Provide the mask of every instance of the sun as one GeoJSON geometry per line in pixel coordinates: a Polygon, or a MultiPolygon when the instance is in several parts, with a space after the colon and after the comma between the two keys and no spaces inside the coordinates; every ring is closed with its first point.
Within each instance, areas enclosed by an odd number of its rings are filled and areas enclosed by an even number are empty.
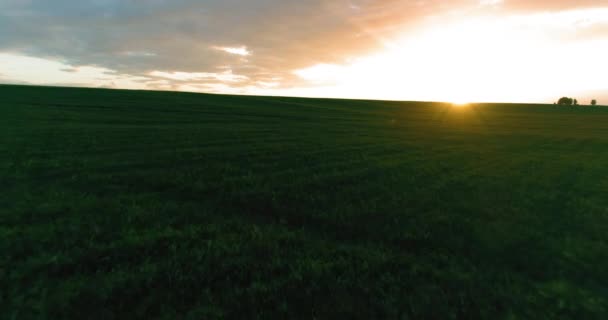
{"type": "Polygon", "coordinates": [[[452,106],[457,107],[465,107],[469,105],[470,103],[470,102],[463,100],[452,100],[451,102],[452,106]]]}

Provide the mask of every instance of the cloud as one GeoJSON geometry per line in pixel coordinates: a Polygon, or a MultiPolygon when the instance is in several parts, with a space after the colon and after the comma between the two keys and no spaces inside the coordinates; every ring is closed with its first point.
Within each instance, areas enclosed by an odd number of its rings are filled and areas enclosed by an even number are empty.
{"type": "Polygon", "coordinates": [[[500,5],[504,3],[504,0],[480,0],[479,4],[482,6],[493,6],[500,5]]]}
{"type": "MultiPolygon", "coordinates": [[[[188,83],[190,89],[205,89],[243,92],[257,88],[274,90],[314,86],[337,80],[330,74],[321,82],[314,73],[332,73],[331,66],[340,66],[390,47],[401,35],[424,25],[436,25],[450,19],[460,19],[468,15],[489,12],[495,15],[498,9],[503,13],[529,15],[600,7],[597,0],[553,0],[549,1],[499,0],[297,0],[143,0],[135,1],[113,0],[2,0],[0,4],[0,51],[22,56],[37,57],[62,64],[64,72],[78,74],[78,66],[96,68],[107,82],[119,86],[129,79],[129,84],[162,89],[181,89],[188,83]],[[123,76],[123,81],[109,80],[123,76]]],[[[606,35],[606,27],[601,23],[593,23],[568,34],[572,38],[583,36],[601,38],[606,35]]]]}
{"type": "Polygon", "coordinates": [[[185,81],[197,82],[209,80],[215,80],[223,82],[230,82],[230,83],[246,81],[249,79],[247,76],[233,74],[232,70],[228,70],[221,73],[205,73],[175,72],[154,71],[149,73],[150,76],[168,79],[172,80],[185,81]]]}
{"type": "Polygon", "coordinates": [[[246,46],[243,46],[239,47],[212,47],[217,50],[223,51],[230,54],[242,56],[247,56],[251,55],[251,53],[247,48],[246,46]]]}
{"type": "Polygon", "coordinates": [[[548,12],[553,11],[595,8],[606,7],[607,3],[602,0],[549,0],[541,1],[519,0],[504,0],[505,9],[523,11],[527,12],[534,11],[548,12]]]}
{"type": "Polygon", "coordinates": [[[323,62],[340,62],[357,55],[368,53],[383,46],[383,37],[398,30],[396,26],[401,25],[431,5],[421,5],[419,1],[384,1],[312,0],[308,1],[284,0],[259,0],[255,1],[229,0],[208,0],[203,2],[192,0],[151,0],[133,1],[111,0],[100,1],[44,0],[4,0],[0,5],[0,51],[21,53],[25,55],[54,59],[72,65],[92,65],[132,74],[145,74],[157,70],[169,70],[173,72],[218,72],[218,67],[227,66],[245,71],[252,82],[268,80],[265,76],[258,78],[261,70],[275,77],[293,78],[290,71],[323,62]]]}

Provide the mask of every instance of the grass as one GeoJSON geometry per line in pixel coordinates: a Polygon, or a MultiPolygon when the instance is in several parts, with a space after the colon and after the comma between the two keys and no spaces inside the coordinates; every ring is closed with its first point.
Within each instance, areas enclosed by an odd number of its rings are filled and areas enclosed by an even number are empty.
{"type": "Polygon", "coordinates": [[[606,319],[608,313],[608,108],[484,104],[455,108],[447,104],[228,96],[181,93],[9,86],[0,86],[0,311],[1,319],[266,319],[277,318],[302,319],[606,319]]]}

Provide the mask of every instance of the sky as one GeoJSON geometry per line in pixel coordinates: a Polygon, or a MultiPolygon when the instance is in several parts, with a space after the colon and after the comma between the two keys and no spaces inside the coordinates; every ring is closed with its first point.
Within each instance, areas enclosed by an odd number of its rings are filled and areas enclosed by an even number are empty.
{"type": "Polygon", "coordinates": [[[582,104],[596,98],[600,104],[608,104],[608,0],[243,0],[0,0],[0,83],[187,91],[238,94],[465,102],[529,102],[552,103],[562,96],[577,97],[582,104]]]}

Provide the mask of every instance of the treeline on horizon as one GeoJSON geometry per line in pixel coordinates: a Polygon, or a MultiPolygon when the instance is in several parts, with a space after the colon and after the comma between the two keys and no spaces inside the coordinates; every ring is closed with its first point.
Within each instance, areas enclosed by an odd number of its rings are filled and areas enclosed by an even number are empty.
{"type": "MultiPolygon", "coordinates": [[[[568,97],[561,97],[555,104],[554,102],[555,105],[566,106],[579,106],[579,103],[577,99],[568,97]]],[[[592,99],[589,105],[592,106],[597,106],[597,101],[596,99],[592,99]]]]}

